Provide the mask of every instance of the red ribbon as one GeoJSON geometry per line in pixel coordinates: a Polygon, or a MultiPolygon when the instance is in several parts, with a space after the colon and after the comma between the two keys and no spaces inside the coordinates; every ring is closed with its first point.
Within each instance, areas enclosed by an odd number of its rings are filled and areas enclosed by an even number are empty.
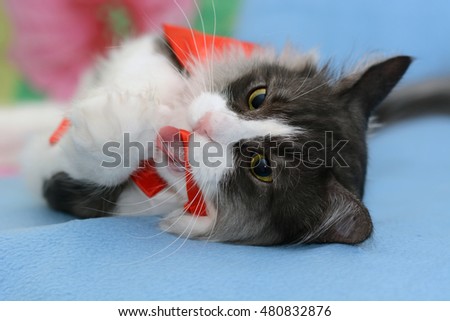
{"type": "Polygon", "coordinates": [[[213,51],[216,52],[221,52],[228,48],[237,47],[241,47],[247,56],[251,54],[257,46],[253,43],[241,41],[231,38],[205,34],[191,29],[166,24],[163,26],[165,36],[167,41],[181,65],[190,72],[193,65],[194,58],[196,58],[200,61],[204,61],[212,56],[213,51]]]}
{"type": "Polygon", "coordinates": [[[61,121],[61,122],[57,128],[50,137],[49,140],[50,145],[55,145],[69,129],[71,124],[69,119],[65,118],[61,121]]]}

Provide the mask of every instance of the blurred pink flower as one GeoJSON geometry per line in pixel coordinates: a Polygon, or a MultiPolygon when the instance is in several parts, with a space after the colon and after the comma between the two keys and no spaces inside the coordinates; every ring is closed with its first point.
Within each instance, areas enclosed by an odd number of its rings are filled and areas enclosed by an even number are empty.
{"type": "Polygon", "coordinates": [[[32,85],[57,99],[68,99],[73,95],[83,71],[91,65],[97,55],[102,53],[117,40],[119,24],[113,22],[114,15],[121,14],[127,17],[128,25],[123,26],[135,34],[141,33],[148,30],[160,28],[161,23],[172,23],[185,24],[184,12],[189,18],[193,5],[193,0],[43,0],[7,0],[6,4],[13,26],[14,34],[12,48],[13,58],[32,85]]]}

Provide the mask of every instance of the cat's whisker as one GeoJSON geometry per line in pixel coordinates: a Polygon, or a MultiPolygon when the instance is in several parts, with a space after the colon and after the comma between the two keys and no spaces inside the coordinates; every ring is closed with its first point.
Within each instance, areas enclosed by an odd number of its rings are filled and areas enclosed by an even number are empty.
{"type": "MultiPolygon", "coordinates": [[[[171,195],[167,198],[166,198],[161,202],[153,206],[145,208],[145,209],[139,211],[131,212],[127,212],[127,214],[131,215],[144,213],[149,211],[167,202],[173,198],[177,197],[177,193],[180,191],[178,189],[176,192],[171,195]]],[[[119,204],[119,202],[115,202],[102,198],[104,201],[109,203],[113,205],[119,205],[122,207],[128,207],[140,205],[150,202],[151,202],[151,199],[147,199],[142,201],[136,202],[124,203],[122,200],[119,204]]],[[[176,186],[179,182],[184,181],[184,177],[183,177],[173,183],[160,192],[160,195],[163,195],[169,193],[172,188],[176,186]]],[[[114,214],[115,212],[104,212],[102,213],[109,214],[114,214]]]]}
{"type": "Polygon", "coordinates": [[[368,116],[401,78],[411,62],[411,57],[399,56],[374,65],[364,71],[338,77],[328,66],[321,67],[312,56],[286,53],[281,55],[259,47],[255,54],[247,55],[246,47],[228,53],[214,46],[223,39],[216,36],[217,20],[214,0],[210,0],[214,16],[214,31],[212,37],[205,34],[205,20],[198,2],[194,0],[204,34],[194,31],[183,7],[173,0],[190,27],[183,29],[188,39],[171,38],[163,32],[129,41],[103,61],[95,76],[86,80],[85,99],[74,103],[73,114],[67,116],[72,125],[63,140],[41,162],[33,162],[44,168],[33,173],[54,173],[51,177],[38,177],[44,197],[52,208],[83,217],[94,217],[107,214],[162,214],[161,232],[148,238],[167,232],[178,234],[156,249],[146,260],[156,256],[162,260],[178,252],[190,238],[264,245],[284,243],[329,242],[356,244],[370,236],[372,225],[369,213],[362,202],[367,159],[365,128],[368,116]],[[168,137],[161,150],[149,143],[160,143],[174,128],[164,131],[166,125],[190,130],[195,128],[226,148],[227,153],[219,156],[219,149],[203,151],[203,167],[197,168],[191,164],[192,176],[188,172],[187,154],[177,155],[173,143],[181,143],[179,136],[168,137]],[[161,167],[161,160],[169,161],[167,169],[157,168],[157,172],[168,185],[157,195],[149,196],[145,188],[139,190],[130,179],[141,161],[152,158],[161,167]],[[110,170],[104,162],[106,158],[105,142],[116,142],[119,167],[110,170]],[[239,154],[232,149],[232,171],[228,168],[228,147],[236,147],[241,141],[248,142],[246,152],[239,154]],[[291,143],[283,153],[277,151],[268,157],[266,149],[283,142],[291,143]],[[125,133],[144,147],[132,152],[125,145],[125,133]],[[227,160],[217,166],[208,166],[205,155],[227,160]],[[186,39],[189,50],[182,57],[171,54],[182,48],[186,39]],[[198,217],[206,202],[209,217],[198,217]],[[336,144],[328,139],[327,133],[336,133],[336,144]],[[349,141],[353,146],[338,154],[349,141]],[[131,166],[125,166],[125,156],[129,156],[131,166]],[[325,154],[329,145],[336,154],[325,154]],[[270,131],[274,134],[275,140],[266,137],[270,131]]]}
{"type": "MultiPolygon", "coordinates": [[[[133,236],[136,238],[143,239],[150,239],[166,233],[170,231],[173,226],[176,225],[186,212],[184,209],[179,216],[173,221],[171,225],[170,225],[166,228],[161,228],[161,230],[160,232],[149,236],[141,237],[137,237],[133,236]]],[[[165,202],[162,202],[157,205],[160,205],[164,203],[165,202]]],[[[146,212],[148,209],[147,207],[146,212]]]]}
{"type": "MultiPolygon", "coordinates": [[[[179,191],[178,189],[173,195],[163,201],[148,208],[142,210],[126,213],[132,215],[142,214],[149,211],[154,208],[170,200],[176,196],[179,191]]],[[[114,188],[115,187],[103,186],[97,186],[96,191],[95,189],[96,194],[90,194],[92,198],[96,197],[102,194],[106,190],[110,188],[114,188]]],[[[98,209],[86,207],[82,208],[91,211],[108,215],[114,215],[118,213],[111,211],[106,211],[98,209]]],[[[183,176],[165,189],[161,193],[166,193],[173,187],[177,185],[177,184],[185,179],[183,176]]],[[[151,201],[150,199],[139,202],[126,204],[120,204],[121,206],[125,205],[126,206],[134,206],[146,203],[151,201]]],[[[101,199],[110,204],[115,205],[119,205],[119,203],[108,200],[101,196],[101,199]]],[[[158,138],[162,138],[157,131],[155,131],[158,138]]]]}
{"type": "MultiPolygon", "coordinates": [[[[177,243],[180,239],[184,238],[180,247],[179,245],[175,250],[171,252],[167,255],[159,259],[154,261],[154,263],[157,263],[169,257],[178,251],[186,242],[188,238],[184,237],[183,236],[186,231],[190,228],[192,233],[192,230],[195,225],[197,218],[196,218],[193,223],[189,223],[184,230],[183,233],[178,234],[176,238],[167,245],[165,246],[161,249],[142,259],[133,261],[131,262],[127,262],[127,264],[118,264],[121,265],[128,265],[142,263],[147,261],[163,253],[177,243]]],[[[159,235],[167,233],[167,230],[162,230],[161,232],[143,239],[150,239],[155,237],[159,235]]],[[[185,211],[183,211],[183,214],[179,216],[178,220],[177,221],[181,218],[185,211]]]]}
{"type": "MultiPolygon", "coordinates": [[[[175,50],[167,43],[166,38],[170,40],[171,40],[172,44],[176,47],[182,51],[182,48],[168,35],[164,35],[163,37],[163,32],[162,28],[158,25],[156,25],[146,12],[143,12],[145,19],[159,32],[155,33],[157,38],[161,39],[163,44],[171,53],[175,55],[175,50]]],[[[183,73],[180,73],[180,76],[184,83],[185,83],[186,87],[190,92],[191,98],[195,98],[195,93],[193,92],[191,87],[189,86],[190,84],[188,80],[183,73]]],[[[179,71],[179,67],[175,65],[170,61],[168,61],[168,63],[174,71],[180,72],[179,71]]]]}
{"type": "Polygon", "coordinates": [[[310,64],[307,75],[306,76],[301,84],[298,89],[298,91],[301,95],[301,90],[305,84],[306,82],[309,78],[313,68],[313,64],[310,64]]]}
{"type": "MultiPolygon", "coordinates": [[[[205,186],[206,188],[206,193],[204,194],[207,194],[209,190],[208,184],[205,182],[201,184],[198,191],[195,196],[194,195],[193,201],[197,199],[198,197],[202,197],[202,190],[205,190],[205,186]]],[[[190,236],[192,233],[193,229],[196,224],[197,220],[199,219],[200,215],[194,214],[189,214],[191,215],[195,215],[195,218],[194,223],[190,231],[186,237],[186,239],[190,238],[190,236]]],[[[195,207],[194,212],[195,213],[198,211],[200,206],[202,206],[200,202],[198,202],[195,207]]],[[[183,214],[184,215],[188,212],[185,210],[183,214]]]]}
{"type": "Polygon", "coordinates": [[[180,210],[182,211],[177,211],[178,213],[176,219],[172,221],[170,225],[164,228],[163,227],[161,228],[162,232],[167,233],[171,231],[173,226],[175,226],[183,217],[187,212],[185,209],[180,210]]]}
{"type": "MultiPolygon", "coordinates": [[[[197,60],[199,63],[201,60],[200,52],[196,38],[194,34],[194,30],[190,21],[186,14],[182,8],[177,1],[178,0],[173,0],[173,1],[178,8],[179,10],[182,14],[188,26],[196,52],[197,60]]],[[[206,84],[204,83],[203,85],[206,90],[206,84]]]]}
{"type": "Polygon", "coordinates": [[[175,220],[172,221],[170,225],[164,228],[165,227],[161,227],[162,232],[165,233],[170,233],[171,230],[173,226],[175,226],[182,218],[185,212],[184,208],[180,213],[175,220]]]}
{"type": "Polygon", "coordinates": [[[216,11],[215,4],[214,0],[211,0],[212,7],[213,13],[213,33],[212,37],[211,56],[210,66],[211,72],[211,78],[210,82],[211,90],[213,90],[214,74],[214,62],[215,58],[214,56],[215,52],[214,47],[215,49],[215,43],[217,28],[217,16],[216,11]]]}
{"type": "MultiPolygon", "coordinates": [[[[206,37],[206,31],[203,16],[199,7],[197,0],[194,0],[194,3],[196,7],[200,20],[202,28],[203,34],[203,40],[204,48],[207,48],[206,37]]],[[[206,65],[209,66],[209,62],[210,58],[208,55],[208,53],[207,51],[205,52],[206,56],[206,65]]],[[[208,70],[208,73],[210,73],[210,70],[208,70]]]]}
{"type": "Polygon", "coordinates": [[[179,240],[181,236],[183,236],[188,229],[190,229],[187,235],[183,237],[185,238],[184,239],[180,245],[173,251],[172,252],[156,261],[157,262],[163,261],[164,260],[173,255],[183,247],[186,243],[190,237],[199,217],[198,214],[193,221],[188,223],[188,224],[184,230],[177,239],[177,241],[179,240]]]}
{"type": "MultiPolygon", "coordinates": [[[[150,207],[145,208],[141,210],[132,212],[127,212],[128,215],[136,215],[145,213],[167,202],[173,198],[176,197],[178,192],[179,194],[180,190],[179,188],[177,191],[163,201],[150,207]]],[[[98,209],[86,207],[82,207],[90,211],[91,211],[108,215],[114,215],[118,213],[111,211],[106,211],[98,209]]],[[[183,176],[165,189],[160,193],[167,193],[170,189],[174,187],[180,182],[185,180],[185,177],[183,176]]],[[[121,206],[134,206],[146,203],[152,201],[150,199],[139,202],[124,204],[120,203],[121,206]]],[[[102,186],[97,186],[96,192],[100,195],[104,192],[103,191],[114,187],[102,186]]],[[[119,203],[111,201],[101,197],[105,202],[115,205],[119,205],[119,203]]],[[[186,183],[193,179],[191,176],[190,179],[186,181],[186,183]]],[[[96,197],[96,195],[92,195],[91,197],[96,197]]],[[[160,137],[158,133],[156,135],[160,137]]]]}
{"type": "MultiPolygon", "coordinates": [[[[189,20],[186,14],[183,9],[176,0],[174,0],[175,5],[177,6],[179,10],[182,14],[190,29],[194,44],[197,55],[197,62],[191,62],[195,65],[199,60],[200,56],[197,42],[194,36],[193,29],[189,20]]],[[[167,43],[162,35],[163,33],[161,28],[153,22],[153,20],[149,17],[147,13],[144,12],[145,17],[152,25],[155,29],[159,31],[158,34],[158,38],[162,39],[165,46],[175,55],[175,50],[167,43]]],[[[190,93],[192,99],[196,96],[188,80],[182,74],[182,79],[190,93]]],[[[170,40],[173,45],[182,51],[183,51],[181,47],[169,36],[165,35],[166,38],[170,40]]],[[[205,30],[203,19],[200,9],[197,3],[196,4],[202,24],[203,30],[205,30]]],[[[172,68],[177,71],[180,69],[176,66],[173,63],[169,62],[172,68]]],[[[206,90],[206,84],[203,80],[203,86],[206,90]]],[[[204,41],[206,45],[206,35],[204,35],[204,41]]]]}
{"type": "Polygon", "coordinates": [[[294,101],[308,94],[317,90],[326,85],[329,85],[330,81],[327,81],[323,83],[305,92],[301,93],[297,96],[292,99],[290,99],[294,101]]]}
{"type": "MultiPolygon", "coordinates": [[[[175,239],[165,246],[159,250],[141,259],[127,262],[127,263],[120,264],[116,264],[116,265],[121,266],[126,266],[130,265],[143,263],[148,261],[153,258],[163,253],[174,245],[183,237],[180,233],[175,239]]],[[[158,260],[152,261],[153,265],[165,259],[178,250],[176,250],[158,260]]],[[[166,231],[161,231],[161,232],[147,238],[145,239],[147,240],[160,235],[165,234],[166,234],[166,231]]],[[[183,245],[186,241],[187,240],[183,240],[183,245]]],[[[185,229],[189,228],[189,224],[185,229]]]]}
{"type": "Polygon", "coordinates": [[[220,181],[217,177],[217,173],[215,173],[215,179],[216,191],[215,204],[212,205],[215,206],[216,212],[216,213],[214,216],[213,223],[212,221],[211,227],[208,233],[208,235],[206,239],[206,243],[208,243],[213,235],[217,222],[218,213],[219,209],[219,191],[220,191],[219,187],[220,181]]]}
{"type": "Polygon", "coordinates": [[[182,237],[182,235],[178,235],[175,239],[161,249],[144,258],[140,260],[132,261],[134,262],[128,262],[134,264],[141,263],[145,262],[154,257],[162,253],[171,247],[179,241],[182,237]]]}
{"type": "MultiPolygon", "coordinates": [[[[170,231],[171,227],[173,227],[182,217],[184,215],[188,212],[186,211],[188,210],[184,209],[181,212],[181,213],[175,221],[165,229],[162,230],[165,232],[166,232],[170,231]]],[[[190,183],[193,179],[192,175],[187,181],[186,179],[186,187],[189,181],[190,183]]],[[[189,187],[191,188],[186,188],[187,193],[188,192],[194,187],[189,187]]],[[[200,191],[200,188],[199,191],[195,196],[194,199],[195,199],[200,191]]]]}

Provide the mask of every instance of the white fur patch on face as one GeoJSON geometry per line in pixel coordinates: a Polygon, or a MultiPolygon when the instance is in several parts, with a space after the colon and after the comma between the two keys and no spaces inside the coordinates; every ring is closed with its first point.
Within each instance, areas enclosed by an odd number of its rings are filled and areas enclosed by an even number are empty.
{"type": "Polygon", "coordinates": [[[208,137],[212,140],[221,144],[226,145],[232,144],[245,139],[251,139],[257,137],[263,137],[268,135],[275,136],[284,136],[291,135],[298,133],[299,129],[285,124],[281,120],[275,119],[249,120],[240,118],[237,114],[228,108],[226,101],[223,97],[218,94],[210,93],[203,93],[196,98],[190,106],[189,113],[189,122],[195,133],[208,137]]]}

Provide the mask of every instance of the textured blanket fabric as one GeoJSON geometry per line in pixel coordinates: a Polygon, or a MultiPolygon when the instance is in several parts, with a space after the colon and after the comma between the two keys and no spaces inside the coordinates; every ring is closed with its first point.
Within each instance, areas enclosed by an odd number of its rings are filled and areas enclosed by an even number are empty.
{"type": "Polygon", "coordinates": [[[6,299],[151,300],[243,299],[266,300],[295,300],[424,299],[450,300],[450,254],[449,250],[450,204],[450,150],[447,139],[450,135],[450,119],[433,118],[401,125],[389,129],[370,140],[370,167],[368,178],[366,201],[374,220],[375,232],[372,238],[360,246],[322,245],[279,247],[272,248],[229,245],[180,239],[158,231],[156,218],[109,218],[67,221],[68,216],[59,216],[32,202],[18,178],[0,180],[1,205],[0,228],[0,299],[6,299]]]}
{"type": "MultiPolygon", "coordinates": [[[[365,201],[373,217],[375,228],[374,236],[360,246],[326,245],[275,247],[252,247],[179,239],[157,229],[157,218],[130,217],[75,220],[66,215],[52,212],[30,197],[19,177],[0,178],[0,299],[15,300],[123,300],[246,300],[430,300],[450,300],[450,144],[450,118],[434,117],[410,122],[387,128],[369,140],[370,157],[365,201]]],[[[436,73],[440,70],[450,72],[450,45],[439,37],[449,32],[447,19],[450,3],[442,1],[419,5],[419,1],[408,1],[408,7],[386,0],[372,3],[353,0],[344,3],[300,1],[276,1],[246,0],[244,4],[236,34],[243,39],[275,44],[278,48],[286,38],[305,48],[321,45],[325,57],[337,54],[338,63],[354,50],[358,53],[369,50],[407,53],[418,57],[407,81],[436,73]]]]}

